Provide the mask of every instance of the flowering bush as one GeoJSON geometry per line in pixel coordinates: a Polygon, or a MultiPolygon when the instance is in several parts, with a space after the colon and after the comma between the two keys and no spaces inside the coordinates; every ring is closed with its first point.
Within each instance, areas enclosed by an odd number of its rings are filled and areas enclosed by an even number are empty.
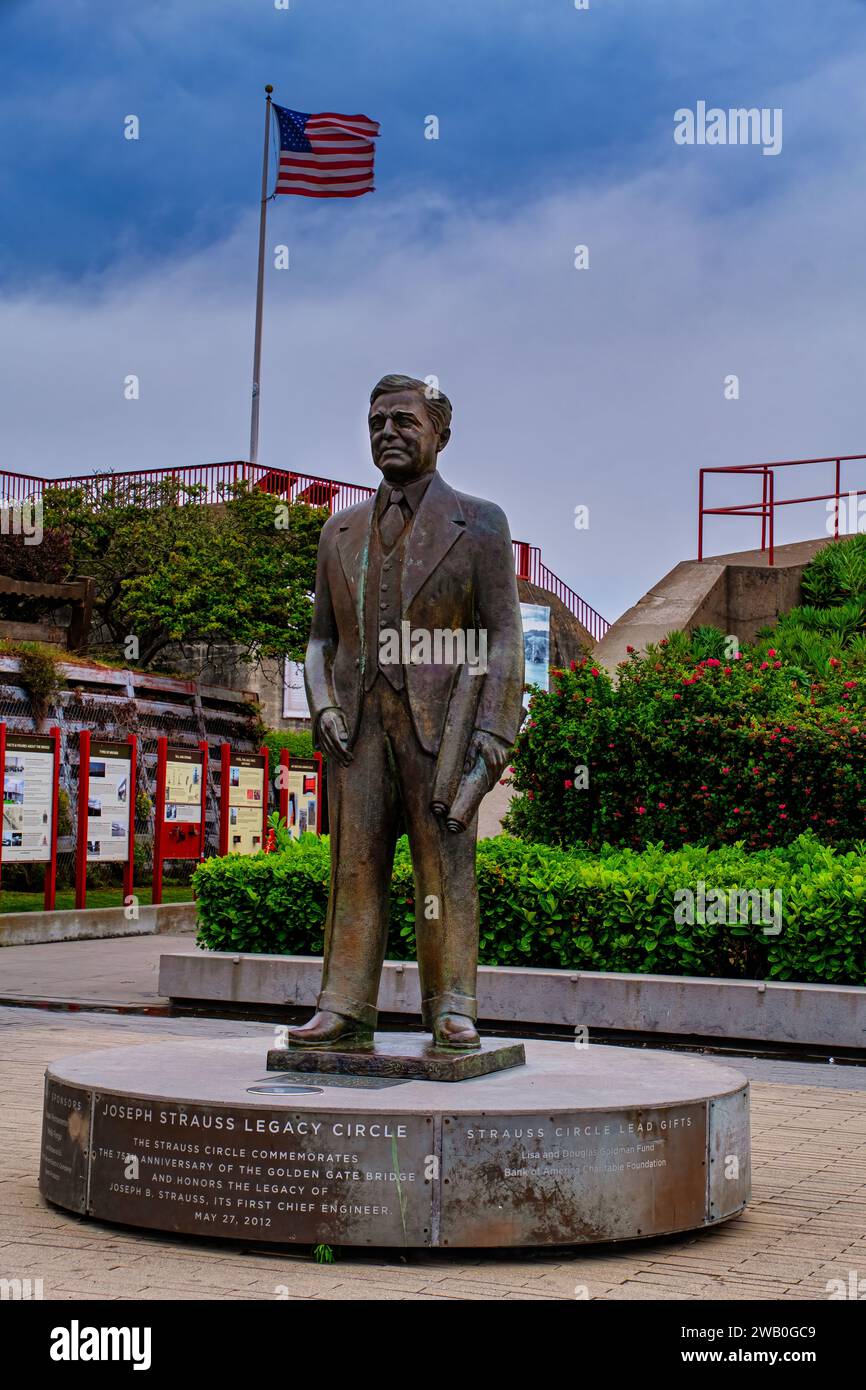
{"type": "Polygon", "coordinates": [[[513,757],[513,785],[520,795],[509,810],[506,827],[525,839],[563,845],[625,845],[742,844],[753,849],[786,844],[806,830],[837,846],[849,846],[863,836],[866,805],[866,680],[848,671],[844,659],[830,658],[820,680],[786,663],[784,650],[768,642],[729,657],[699,654],[710,649],[724,650],[724,636],[706,629],[692,638],[675,632],[642,655],[631,652],[613,679],[589,659],[552,673],[550,692],[535,691],[513,757]]]}

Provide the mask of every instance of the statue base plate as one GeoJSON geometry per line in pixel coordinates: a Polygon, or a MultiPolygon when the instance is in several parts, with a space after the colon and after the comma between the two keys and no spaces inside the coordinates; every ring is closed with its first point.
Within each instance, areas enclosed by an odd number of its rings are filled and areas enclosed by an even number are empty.
{"type": "MultiPolygon", "coordinates": [[[[749,1084],[739,1072],[713,1060],[643,1049],[512,1039],[488,1045],[525,1050],[526,1062],[457,1085],[406,1077],[296,1071],[299,1064],[321,1067],[324,1058],[292,1049],[284,1070],[264,1071],[265,1033],[252,1036],[177,1038],[80,1054],[53,1063],[46,1072],[40,1189],[48,1201],[90,1219],[182,1235],[262,1242],[408,1248],[534,1247],[629,1240],[703,1228],[737,1215],[749,1197],[749,1084]]],[[[387,1039],[394,1056],[411,1056],[420,1038],[404,1034],[387,1039]]],[[[483,1050],[444,1059],[455,1067],[491,1056],[483,1050]]],[[[361,1059],[331,1052],[329,1060],[355,1067],[361,1059]]]]}
{"type": "Polygon", "coordinates": [[[299,1046],[269,1050],[267,1054],[267,1070],[307,1073],[383,1077],[442,1082],[463,1081],[526,1064],[525,1050],[522,1043],[483,1039],[480,1048],[463,1051],[438,1048],[425,1036],[392,1035],[380,1033],[375,1035],[373,1049],[330,1049],[299,1046]]]}

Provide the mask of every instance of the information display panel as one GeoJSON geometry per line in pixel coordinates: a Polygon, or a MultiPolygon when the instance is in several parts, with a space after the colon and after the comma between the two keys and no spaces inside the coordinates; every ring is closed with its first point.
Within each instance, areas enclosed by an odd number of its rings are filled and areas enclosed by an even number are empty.
{"type": "Polygon", "coordinates": [[[78,829],[76,864],[76,907],[83,909],[86,905],[88,863],[124,863],[123,894],[125,903],[132,893],[134,853],[137,739],[131,734],[124,742],[93,738],[91,731],[85,730],[79,734],[78,829]]]}
{"type": "Polygon", "coordinates": [[[284,750],[281,755],[280,780],[280,814],[292,836],[297,839],[302,833],[321,833],[321,820],[323,783],[321,754],[315,753],[312,758],[297,757],[284,750]]]}
{"type": "Polygon", "coordinates": [[[221,758],[220,853],[256,854],[263,849],[266,834],[268,797],[268,752],[263,748],[254,754],[233,752],[228,744],[222,744],[221,758]]]}
{"type": "Polygon", "coordinates": [[[53,739],[7,733],[4,769],[3,796],[3,826],[2,831],[3,861],[7,863],[46,862],[51,859],[53,792],[55,748],[53,739]]]}
{"type": "Polygon", "coordinates": [[[61,732],[53,726],[45,736],[25,734],[10,731],[5,723],[0,723],[0,765],[3,777],[3,817],[0,838],[0,870],[3,864],[25,863],[46,865],[44,904],[50,911],[55,905],[58,800],[61,732]]]}
{"type": "Polygon", "coordinates": [[[167,739],[162,736],[158,741],[157,768],[157,795],[155,811],[154,858],[152,902],[157,905],[161,900],[163,861],[167,859],[203,859],[205,842],[205,806],[208,758],[208,744],[203,740],[195,747],[169,747],[167,739]]]}
{"type": "Polygon", "coordinates": [[[90,748],[88,776],[87,827],[87,859],[95,861],[125,861],[128,857],[131,818],[133,814],[130,798],[132,791],[131,778],[132,750],[129,744],[93,742],[90,748]]]}
{"type": "Polygon", "coordinates": [[[204,810],[204,752],[200,749],[186,749],[168,748],[165,763],[165,788],[160,827],[164,858],[200,858],[204,810]]]}

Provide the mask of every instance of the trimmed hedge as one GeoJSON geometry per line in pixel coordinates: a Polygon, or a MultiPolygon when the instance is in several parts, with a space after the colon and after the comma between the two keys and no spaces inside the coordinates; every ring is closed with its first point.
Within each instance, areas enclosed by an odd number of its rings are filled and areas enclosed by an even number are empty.
{"type": "MultiPolygon", "coordinates": [[[[640,852],[606,847],[600,852],[571,852],[501,836],[478,844],[478,878],[481,908],[480,961],[485,964],[587,970],[866,984],[866,947],[863,928],[866,903],[866,851],[837,852],[807,834],[788,847],[750,853],[735,845],[712,851],[694,846],[667,852],[658,844],[640,852]],[[676,925],[676,890],[695,887],[699,880],[711,888],[781,891],[783,924],[779,935],[767,935],[760,924],[714,923],[699,914],[694,925],[676,925]]],[[[225,951],[315,955],[322,952],[329,874],[329,842],[308,835],[283,853],[213,858],[198,866],[194,878],[200,921],[198,940],[206,948],[225,951]]],[[[387,953],[390,959],[414,959],[414,889],[406,840],[399,844],[391,890],[391,922],[387,953]]]]}

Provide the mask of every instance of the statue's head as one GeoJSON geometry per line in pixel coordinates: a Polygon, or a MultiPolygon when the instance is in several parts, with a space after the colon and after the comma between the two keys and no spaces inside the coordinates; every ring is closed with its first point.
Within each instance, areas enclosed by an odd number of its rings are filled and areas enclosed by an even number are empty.
{"type": "Polygon", "coordinates": [[[391,374],[381,378],[371,393],[368,420],[373,461],[388,481],[394,484],[405,483],[435,470],[438,454],[450,439],[451,403],[444,394],[423,381],[406,376],[391,374]]]}

